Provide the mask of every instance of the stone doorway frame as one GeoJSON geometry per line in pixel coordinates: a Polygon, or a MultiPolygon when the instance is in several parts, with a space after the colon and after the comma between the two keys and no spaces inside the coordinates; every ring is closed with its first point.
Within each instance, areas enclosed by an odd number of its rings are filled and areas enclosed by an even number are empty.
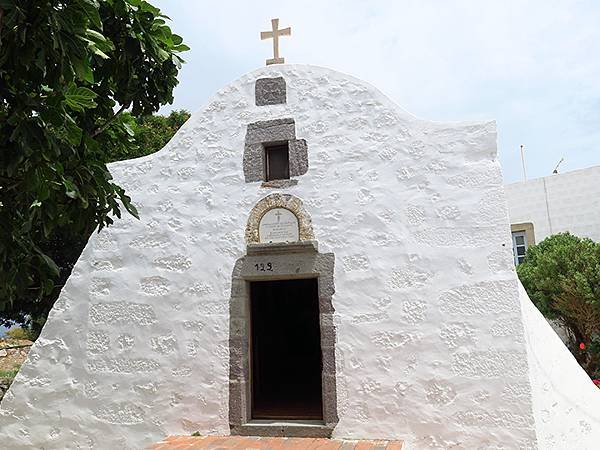
{"type": "Polygon", "coordinates": [[[338,422],[335,362],[335,328],[333,320],[334,268],[334,253],[319,253],[316,241],[304,241],[290,244],[249,244],[247,255],[237,260],[233,270],[230,306],[230,331],[229,418],[231,435],[308,437],[330,437],[338,422]],[[303,278],[318,278],[320,336],[322,357],[322,385],[323,421],[284,420],[270,421],[251,419],[251,374],[250,293],[249,284],[253,281],[265,281],[303,278]]]}

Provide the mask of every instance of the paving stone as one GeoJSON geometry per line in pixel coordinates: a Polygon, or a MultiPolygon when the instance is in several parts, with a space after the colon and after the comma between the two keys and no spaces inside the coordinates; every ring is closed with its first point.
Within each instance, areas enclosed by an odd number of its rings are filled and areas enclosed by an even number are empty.
{"type": "Polygon", "coordinates": [[[182,436],[172,436],[148,448],[148,450],[226,450],[234,449],[239,450],[278,450],[282,449],[289,450],[402,450],[402,441],[370,440],[355,440],[349,441],[336,439],[314,438],[263,437],[235,436],[204,436],[200,437],[182,436]]]}

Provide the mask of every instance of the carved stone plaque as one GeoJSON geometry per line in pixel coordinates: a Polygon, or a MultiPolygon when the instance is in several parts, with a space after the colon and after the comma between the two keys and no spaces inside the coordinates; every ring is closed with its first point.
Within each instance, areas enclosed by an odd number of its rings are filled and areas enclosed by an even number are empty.
{"type": "Polygon", "coordinates": [[[262,217],[259,224],[259,243],[266,243],[297,242],[299,239],[299,225],[298,220],[294,213],[285,208],[274,208],[267,211],[262,217]]]}

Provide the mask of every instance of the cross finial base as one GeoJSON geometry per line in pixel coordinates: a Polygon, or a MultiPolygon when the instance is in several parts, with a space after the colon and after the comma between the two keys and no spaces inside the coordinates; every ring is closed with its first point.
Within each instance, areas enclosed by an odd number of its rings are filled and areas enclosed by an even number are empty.
{"type": "Polygon", "coordinates": [[[275,58],[267,59],[266,61],[266,65],[279,64],[284,64],[285,60],[283,57],[278,57],[280,58],[275,58]]]}

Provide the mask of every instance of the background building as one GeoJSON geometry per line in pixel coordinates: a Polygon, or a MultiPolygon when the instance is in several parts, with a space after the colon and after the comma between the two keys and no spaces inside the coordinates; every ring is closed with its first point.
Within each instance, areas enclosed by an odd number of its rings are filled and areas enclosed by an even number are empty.
{"type": "Polygon", "coordinates": [[[600,242],[600,165],[589,168],[505,185],[510,218],[515,265],[522,261],[528,246],[541,241],[548,236],[565,231],[580,237],[587,237],[600,242]]]}

